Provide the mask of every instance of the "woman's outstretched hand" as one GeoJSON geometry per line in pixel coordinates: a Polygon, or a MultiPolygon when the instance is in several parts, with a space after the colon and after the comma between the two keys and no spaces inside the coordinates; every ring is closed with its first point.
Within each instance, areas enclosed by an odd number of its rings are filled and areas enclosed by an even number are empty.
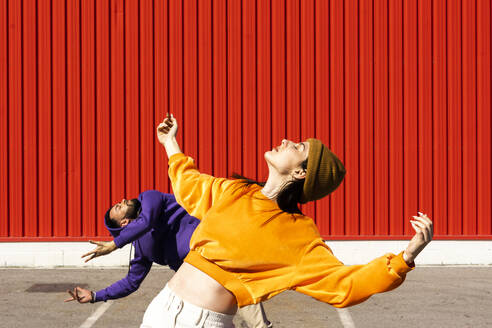
{"type": "Polygon", "coordinates": [[[173,155],[181,152],[180,148],[176,140],[176,136],[178,128],[177,120],[175,119],[173,115],[168,113],[165,119],[158,125],[157,130],[157,136],[160,143],[165,147],[169,159],[173,155]]]}
{"type": "Polygon", "coordinates": [[[419,216],[413,216],[413,220],[410,221],[411,224],[416,233],[409,243],[403,254],[403,258],[407,264],[413,264],[415,258],[426,246],[433,238],[433,222],[429,219],[427,215],[422,213],[418,212],[419,216]]]}
{"type": "Polygon", "coordinates": [[[160,143],[164,146],[165,146],[166,142],[171,140],[175,138],[177,133],[178,127],[177,121],[174,117],[173,115],[168,113],[165,119],[158,125],[157,130],[157,136],[160,143]]]}
{"type": "Polygon", "coordinates": [[[86,258],[84,262],[87,262],[93,259],[93,258],[108,254],[115,250],[117,247],[114,241],[91,241],[93,240],[89,241],[92,245],[93,244],[98,246],[93,250],[81,256],[82,258],[86,258]]]}

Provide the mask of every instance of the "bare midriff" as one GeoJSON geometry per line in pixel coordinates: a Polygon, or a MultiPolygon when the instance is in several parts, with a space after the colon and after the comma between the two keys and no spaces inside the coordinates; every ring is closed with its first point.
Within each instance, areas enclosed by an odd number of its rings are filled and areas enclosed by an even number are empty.
{"type": "Polygon", "coordinates": [[[184,262],[176,273],[168,283],[170,289],[185,301],[208,310],[225,314],[235,314],[237,310],[237,304],[235,296],[228,290],[207,274],[188,263],[184,262]]]}

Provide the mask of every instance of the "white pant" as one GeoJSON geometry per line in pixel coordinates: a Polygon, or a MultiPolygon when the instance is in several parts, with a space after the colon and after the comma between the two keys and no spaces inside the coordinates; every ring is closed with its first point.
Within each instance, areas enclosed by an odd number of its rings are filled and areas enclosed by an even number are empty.
{"type": "Polygon", "coordinates": [[[269,321],[266,316],[262,303],[257,303],[259,304],[255,304],[239,308],[236,314],[240,316],[246,321],[248,328],[272,328],[273,326],[269,321]]]}
{"type": "Polygon", "coordinates": [[[164,289],[154,298],[147,308],[140,328],[220,328],[234,328],[233,321],[233,315],[229,315],[216,312],[205,309],[187,302],[183,300],[178,296],[166,285],[164,289]]]}

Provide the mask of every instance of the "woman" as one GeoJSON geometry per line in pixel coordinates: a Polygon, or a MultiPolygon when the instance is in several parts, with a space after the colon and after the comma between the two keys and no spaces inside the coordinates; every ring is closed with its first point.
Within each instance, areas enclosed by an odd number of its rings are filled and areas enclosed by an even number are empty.
{"type": "Polygon", "coordinates": [[[293,289],[338,307],[350,306],[362,302],[373,294],[390,290],[398,286],[403,282],[406,273],[412,269],[414,259],[432,238],[432,222],[422,213],[410,222],[417,233],[403,252],[398,255],[388,254],[365,265],[345,266],[335,258],[321,238],[313,220],[301,214],[297,204],[320,199],[336,189],[343,179],[345,172],[343,165],[320,141],[312,139],[299,143],[283,140],[281,145],[264,154],[269,171],[268,178],[264,186],[200,174],[195,167],[193,160],[182,153],[175,137],[178,127],[175,118],[169,116],[156,128],[159,141],[165,148],[169,161],[169,175],[177,201],[192,215],[202,220],[190,243],[191,250],[183,265],[147,309],[142,327],[147,324],[166,327],[170,322],[178,327],[194,327],[192,321],[206,321],[205,327],[232,327],[232,316],[238,307],[260,302],[288,289],[293,289]],[[162,301],[169,303],[166,312],[158,304],[162,301]],[[186,306],[192,310],[189,315],[185,313],[186,306]],[[192,318],[194,310],[199,316],[192,318]],[[207,321],[207,314],[212,320],[207,321]]]}
{"type": "Polygon", "coordinates": [[[313,220],[301,214],[297,204],[320,199],[336,189],[343,179],[345,172],[343,165],[319,140],[312,139],[299,143],[283,140],[281,145],[264,154],[269,171],[268,179],[263,186],[240,179],[233,180],[209,176],[198,172],[192,159],[184,155],[176,141],[177,121],[170,115],[156,128],[159,141],[164,147],[169,158],[169,175],[177,202],[191,215],[203,220],[194,233],[190,242],[190,251],[184,263],[162,291],[154,299],[147,309],[141,327],[233,327],[232,316],[238,308],[266,300],[288,289],[300,292],[337,307],[344,307],[360,303],[374,294],[394,289],[404,281],[406,275],[414,266],[414,259],[433,237],[432,223],[426,215],[420,213],[411,222],[416,233],[405,250],[398,255],[387,254],[364,265],[344,266],[332,253],[323,241],[313,220]]]}

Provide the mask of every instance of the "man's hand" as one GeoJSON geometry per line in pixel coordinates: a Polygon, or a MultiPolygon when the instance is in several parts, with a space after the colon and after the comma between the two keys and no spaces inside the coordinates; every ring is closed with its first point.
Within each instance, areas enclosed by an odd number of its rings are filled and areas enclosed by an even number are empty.
{"type": "Polygon", "coordinates": [[[91,256],[84,261],[87,262],[93,259],[93,258],[108,254],[115,250],[117,247],[114,241],[107,242],[105,241],[88,241],[91,243],[97,245],[97,247],[92,251],[85,254],[81,256],[83,258],[89,256],[91,256]]]}
{"type": "Polygon", "coordinates": [[[77,286],[72,290],[74,291],[70,290],[66,291],[72,296],[69,298],[64,300],[64,302],[68,302],[76,300],[80,303],[87,303],[92,301],[92,292],[89,290],[87,290],[77,286]]]}
{"type": "Polygon", "coordinates": [[[418,212],[419,216],[413,216],[414,220],[410,221],[412,226],[416,233],[409,243],[403,254],[403,258],[407,264],[412,264],[417,255],[421,252],[432,239],[433,237],[433,222],[429,219],[427,215],[422,213],[418,212]]]}

